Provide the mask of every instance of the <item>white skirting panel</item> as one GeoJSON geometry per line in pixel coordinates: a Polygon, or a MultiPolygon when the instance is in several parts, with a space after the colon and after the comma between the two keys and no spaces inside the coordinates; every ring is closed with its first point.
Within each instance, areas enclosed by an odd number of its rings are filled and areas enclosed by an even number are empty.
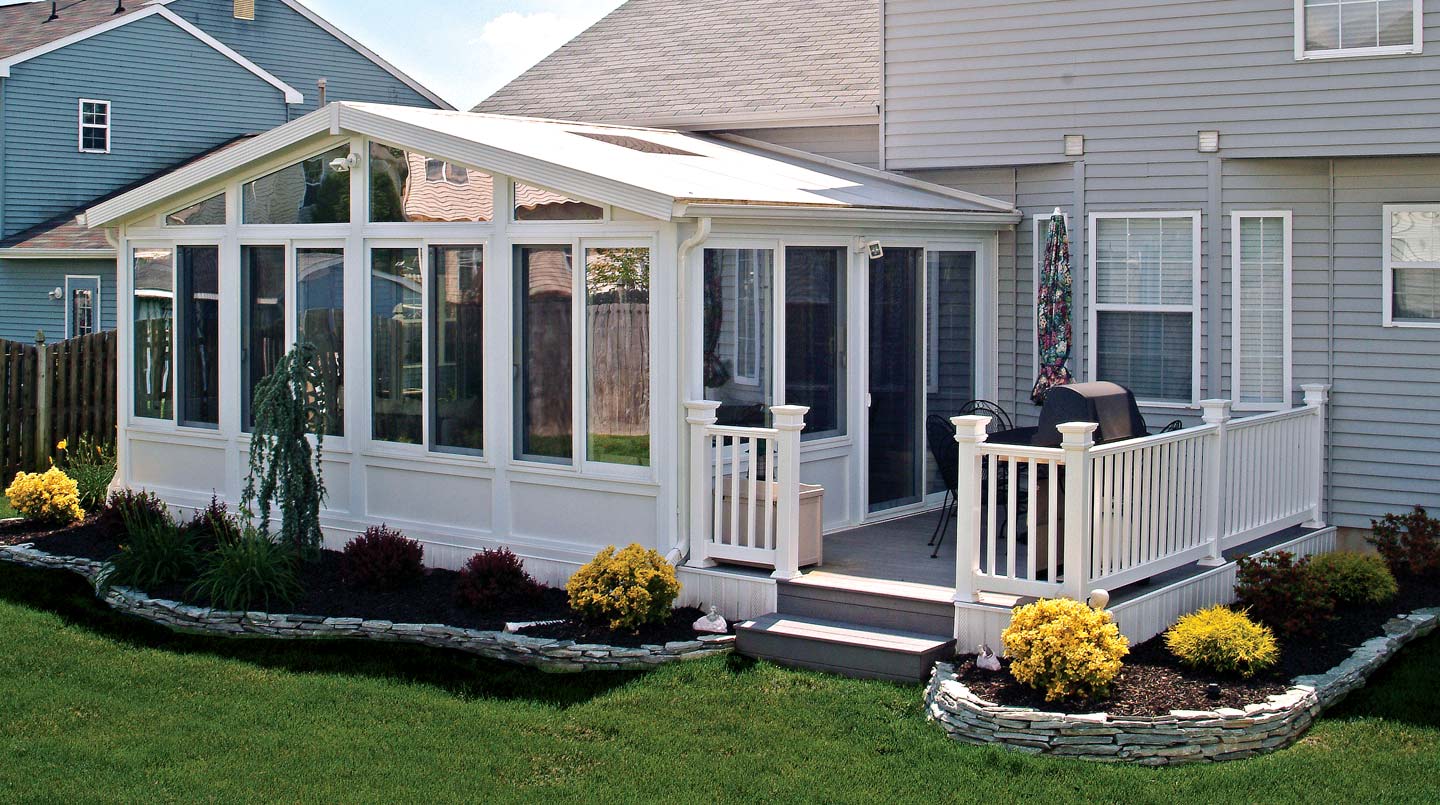
{"type": "Polygon", "coordinates": [[[963,603],[956,603],[955,633],[958,653],[973,653],[982,642],[998,654],[1002,652],[1002,632],[1008,626],[1011,619],[1011,609],[990,605],[963,603]]]}
{"type": "Polygon", "coordinates": [[[679,567],[677,573],[682,588],[678,604],[685,606],[693,606],[708,610],[712,606],[718,607],[721,614],[732,621],[751,619],[775,612],[777,608],[777,588],[774,580],[767,577],[735,574],[712,570],[684,567],[679,567]]]}

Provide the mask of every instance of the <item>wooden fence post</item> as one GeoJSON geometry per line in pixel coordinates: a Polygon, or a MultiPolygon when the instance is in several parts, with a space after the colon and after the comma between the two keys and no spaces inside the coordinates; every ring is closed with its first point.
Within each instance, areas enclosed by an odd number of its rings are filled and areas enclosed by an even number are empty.
{"type": "Polygon", "coordinates": [[[1065,423],[1057,427],[1062,436],[1065,467],[1064,580],[1063,593],[1076,601],[1085,602],[1088,597],[1093,543],[1091,521],[1093,507],[1092,468],[1089,452],[1095,445],[1094,434],[1098,429],[1098,423],[1065,423]]]}
{"type": "Polygon", "coordinates": [[[981,501],[980,485],[979,448],[988,438],[987,431],[991,418],[983,416],[959,416],[951,419],[958,448],[958,459],[956,492],[956,564],[954,602],[967,603],[976,601],[975,575],[979,568],[981,501]]]}
{"type": "Polygon", "coordinates": [[[36,365],[34,375],[35,435],[34,440],[35,450],[34,467],[38,472],[47,469],[44,465],[45,459],[51,457],[54,446],[52,439],[53,405],[53,385],[51,359],[54,347],[46,345],[44,331],[38,331],[35,338],[36,352],[36,365]]]}
{"type": "Polygon", "coordinates": [[[1310,472],[1315,496],[1315,502],[1310,520],[1304,523],[1305,528],[1323,528],[1325,524],[1325,480],[1327,457],[1327,414],[1329,394],[1331,386],[1327,384],[1306,384],[1302,386],[1306,406],[1315,409],[1316,431],[1314,438],[1315,456],[1310,472]]]}
{"type": "Polygon", "coordinates": [[[1228,446],[1227,437],[1232,405],[1229,400],[1211,400],[1201,401],[1204,424],[1215,425],[1217,429],[1211,440],[1212,448],[1207,455],[1203,481],[1204,485],[1201,497],[1202,513],[1202,535],[1209,548],[1206,556],[1198,561],[1201,566],[1217,567],[1224,564],[1223,551],[1223,540],[1226,527],[1226,496],[1224,492],[1224,485],[1228,446]]]}
{"type": "Polygon", "coordinates": [[[799,578],[800,546],[800,483],[799,479],[801,434],[805,427],[804,418],[810,408],[802,406],[776,406],[771,408],[775,429],[779,432],[777,450],[778,478],[766,480],[777,484],[776,566],[772,578],[787,580],[799,578]]]}
{"type": "Polygon", "coordinates": [[[687,413],[686,421],[689,427],[689,479],[687,487],[689,491],[688,509],[689,567],[713,567],[716,563],[707,556],[709,537],[710,515],[709,508],[712,504],[712,490],[710,486],[710,470],[707,427],[715,424],[720,403],[709,401],[692,401],[684,403],[687,413]]]}

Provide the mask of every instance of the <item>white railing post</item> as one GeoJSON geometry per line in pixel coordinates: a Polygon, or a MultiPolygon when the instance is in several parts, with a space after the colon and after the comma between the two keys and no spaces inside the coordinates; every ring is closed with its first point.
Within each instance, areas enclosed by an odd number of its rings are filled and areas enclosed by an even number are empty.
{"type": "Polygon", "coordinates": [[[958,459],[956,493],[956,565],[954,602],[966,603],[976,601],[975,576],[979,567],[980,545],[980,493],[981,475],[978,464],[978,449],[988,438],[987,431],[991,418],[983,416],[959,416],[951,419],[955,432],[955,439],[958,444],[958,459]]]}
{"type": "Polygon", "coordinates": [[[1315,458],[1312,466],[1308,468],[1315,497],[1315,501],[1311,517],[1304,525],[1310,528],[1321,528],[1325,526],[1325,476],[1327,452],[1327,408],[1331,386],[1327,384],[1306,384],[1301,387],[1304,392],[1304,401],[1306,406],[1315,410],[1316,427],[1314,436],[1315,458]]]}
{"type": "Polygon", "coordinates": [[[1211,441],[1212,448],[1207,452],[1203,478],[1204,488],[1201,495],[1202,507],[1202,536],[1208,547],[1207,554],[1198,563],[1203,566],[1219,566],[1224,564],[1223,553],[1223,539],[1226,526],[1226,496],[1224,492],[1224,484],[1228,449],[1227,436],[1232,410],[1232,401],[1211,399],[1201,402],[1204,424],[1217,426],[1211,441]]]}
{"type": "Polygon", "coordinates": [[[1064,578],[1063,593],[1076,601],[1086,601],[1089,592],[1088,587],[1091,573],[1092,539],[1091,519],[1093,506],[1092,467],[1089,451],[1095,446],[1094,434],[1098,429],[1098,423],[1067,423],[1057,426],[1062,438],[1065,471],[1064,578]]]}
{"type": "Polygon", "coordinates": [[[713,504],[711,483],[719,483],[719,479],[711,479],[708,444],[709,436],[707,429],[716,423],[720,402],[706,401],[691,401],[685,403],[690,434],[689,457],[689,494],[688,509],[689,519],[688,530],[690,553],[688,564],[693,567],[713,567],[716,563],[708,557],[707,550],[712,537],[709,533],[710,523],[709,507],[713,504]]]}
{"type": "Polygon", "coordinates": [[[799,578],[800,536],[800,510],[800,456],[801,434],[805,427],[804,418],[810,408],[801,406],[777,406],[771,408],[775,428],[778,432],[777,447],[777,472],[774,478],[767,478],[767,483],[777,483],[777,515],[774,578],[785,580],[799,578]]]}

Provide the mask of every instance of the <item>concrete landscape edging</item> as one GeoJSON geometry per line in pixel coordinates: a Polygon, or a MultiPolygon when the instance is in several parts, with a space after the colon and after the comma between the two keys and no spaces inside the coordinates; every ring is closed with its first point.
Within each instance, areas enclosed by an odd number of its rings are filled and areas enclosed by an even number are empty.
{"type": "Polygon", "coordinates": [[[227,636],[253,636],[286,639],[344,638],[416,643],[433,647],[453,649],[491,659],[533,667],[546,672],[565,673],[592,671],[637,671],[672,662],[710,657],[733,651],[734,635],[705,635],[692,640],[631,647],[578,643],[568,640],[525,636],[507,632],[474,630],[438,624],[405,624],[379,620],[254,612],[229,612],[148,597],[138,590],[118,586],[101,593],[103,577],[109,570],[109,563],[89,559],[51,555],[28,545],[0,547],[0,561],[38,569],[67,570],[87,579],[105,603],[114,609],[182,632],[227,636]]]}
{"type": "Polygon", "coordinates": [[[1026,753],[1100,761],[1158,765],[1233,760],[1271,752],[1289,746],[1302,736],[1322,712],[1365,684],[1367,679],[1405,644],[1435,631],[1440,622],[1440,608],[1425,608],[1395,618],[1384,624],[1383,633],[1355,648],[1350,657],[1324,674],[1297,677],[1287,691],[1241,709],[1221,708],[1211,711],[1176,710],[1159,717],[1114,716],[1106,713],[1070,714],[996,705],[977,696],[957,678],[954,665],[938,662],[925,694],[926,717],[942,726],[952,739],[970,744],[998,744],[1026,753]]]}

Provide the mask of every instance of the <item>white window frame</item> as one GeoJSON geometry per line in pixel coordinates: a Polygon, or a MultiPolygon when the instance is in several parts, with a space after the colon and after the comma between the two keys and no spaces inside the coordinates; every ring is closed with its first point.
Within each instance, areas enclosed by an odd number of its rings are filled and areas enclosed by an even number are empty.
{"type": "Polygon", "coordinates": [[[1234,411],[1265,411],[1284,410],[1288,408],[1293,381],[1293,216],[1290,210],[1245,210],[1231,212],[1231,284],[1232,292],[1231,315],[1231,383],[1234,411]],[[1241,241],[1242,221],[1250,218],[1260,219],[1277,218],[1283,221],[1283,387],[1280,401],[1272,403],[1244,402],[1240,400],[1243,362],[1240,358],[1241,328],[1240,314],[1241,290],[1240,274],[1243,269],[1241,241]]]}
{"type": "MultiPolygon", "coordinates": [[[[758,281],[752,283],[748,297],[742,290],[743,286],[742,262],[738,256],[754,249],[735,249],[737,254],[735,286],[735,302],[736,320],[734,329],[735,359],[734,381],[737,385],[762,386],[760,369],[764,362],[761,336],[768,323],[765,316],[765,296],[758,281]],[[749,336],[753,343],[754,365],[747,367],[750,371],[741,371],[742,324],[747,320],[741,318],[741,310],[749,312],[749,336]]],[[[773,254],[771,294],[773,300],[775,265],[780,256],[773,254]]],[[[751,273],[759,280],[755,265],[751,265],[751,273]]]]}
{"type": "Polygon", "coordinates": [[[1430,204],[1383,204],[1382,227],[1382,284],[1383,326],[1389,328],[1422,328],[1435,329],[1440,328],[1440,321],[1398,320],[1394,318],[1394,269],[1399,268],[1417,268],[1440,272],[1440,262],[1431,263],[1421,262],[1396,262],[1393,258],[1392,239],[1394,215],[1399,212],[1431,212],[1440,213],[1440,203],[1430,204]]]}
{"type": "Polygon", "coordinates": [[[1192,320],[1192,384],[1190,400],[1137,400],[1140,405],[1151,408],[1198,408],[1201,392],[1202,326],[1202,284],[1203,268],[1201,258],[1202,232],[1202,213],[1198,211],[1118,211],[1114,212],[1094,212],[1089,214],[1087,275],[1088,297],[1087,327],[1089,335],[1087,348],[1088,364],[1085,371],[1091,380],[1101,380],[1098,376],[1098,313],[1105,312],[1188,313],[1192,320]],[[1097,222],[1105,219],[1190,219],[1192,227],[1192,297],[1190,305],[1113,303],[1098,303],[1097,260],[1097,222]]]}
{"type": "Polygon", "coordinates": [[[78,102],[78,121],[77,146],[80,153],[99,154],[111,154],[112,138],[113,110],[111,102],[107,100],[80,98],[78,102]],[[105,123],[102,125],[85,122],[86,106],[91,104],[103,106],[105,114],[105,123]],[[85,135],[88,130],[103,130],[105,145],[103,149],[87,148],[85,144],[85,135]]]}
{"type": "MultiPolygon", "coordinates": [[[[1038,342],[1039,315],[1038,306],[1038,290],[1041,280],[1044,255],[1045,236],[1042,231],[1052,217],[1052,214],[1037,214],[1032,217],[1032,279],[1029,297],[1031,329],[1031,385],[1038,379],[1040,357],[1038,342]]],[[[1074,371],[1075,344],[1072,332],[1070,368],[1074,371]]],[[[1071,224],[1069,212],[1063,213],[1068,238],[1071,224]]],[[[1072,282],[1072,300],[1074,295],[1073,280],[1072,282]]],[[[1074,268],[1072,254],[1072,277],[1074,268]]],[[[1029,391],[1022,389],[1028,395],[1029,391]]]]}
{"type": "Polygon", "coordinates": [[[1423,0],[1414,0],[1412,43],[1406,45],[1354,48],[1340,48],[1321,50],[1307,50],[1306,45],[1306,0],[1295,0],[1295,20],[1294,37],[1295,57],[1297,61],[1339,58],[1350,58],[1407,55],[1414,55],[1423,53],[1424,25],[1423,0]]]}
{"type": "Polygon", "coordinates": [[[64,291],[65,313],[65,327],[66,339],[78,337],[73,328],[75,324],[73,317],[74,307],[73,303],[76,286],[83,282],[87,291],[90,283],[94,283],[94,293],[92,299],[92,330],[90,334],[99,333],[103,331],[101,320],[101,298],[103,291],[102,278],[98,275],[74,275],[66,274],[65,279],[64,291]]]}

